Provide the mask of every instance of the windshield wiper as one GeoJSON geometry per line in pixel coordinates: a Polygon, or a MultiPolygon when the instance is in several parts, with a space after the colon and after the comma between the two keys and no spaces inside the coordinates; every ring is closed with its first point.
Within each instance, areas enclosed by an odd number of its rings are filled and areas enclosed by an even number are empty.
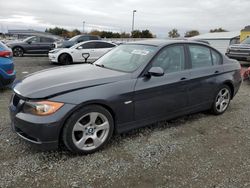
{"type": "Polygon", "coordinates": [[[94,64],[99,67],[105,68],[106,67],[102,64],[94,64]]]}

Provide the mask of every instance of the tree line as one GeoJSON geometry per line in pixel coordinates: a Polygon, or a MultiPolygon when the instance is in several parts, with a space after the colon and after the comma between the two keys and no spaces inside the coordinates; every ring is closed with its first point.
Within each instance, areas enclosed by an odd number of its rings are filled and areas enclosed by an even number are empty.
{"type": "MultiPolygon", "coordinates": [[[[188,30],[190,31],[186,31],[184,35],[184,37],[188,38],[189,37],[193,37],[201,34],[200,33],[198,30],[188,30]]],[[[168,32],[168,37],[171,38],[179,38],[181,36],[178,31],[177,29],[172,29],[172,30],[168,32]]],[[[217,29],[212,29],[209,31],[210,33],[221,32],[226,32],[228,31],[222,28],[215,28],[217,29]]]]}
{"type": "MultiPolygon", "coordinates": [[[[101,37],[102,38],[132,38],[152,38],[156,36],[153,36],[152,32],[146,29],[147,30],[134,30],[133,32],[129,33],[124,32],[118,33],[120,32],[105,31],[93,30],[85,34],[96,35],[97,35],[101,37]]],[[[70,38],[77,35],[81,34],[81,32],[77,29],[75,29],[71,31],[68,30],[63,28],[56,27],[54,28],[46,28],[45,32],[51,33],[51,34],[60,36],[66,38],[70,38]]]]}
{"type": "MultiPolygon", "coordinates": [[[[130,33],[124,32],[120,32],[105,31],[93,30],[85,34],[96,35],[97,35],[101,37],[102,38],[155,38],[156,36],[152,34],[153,33],[149,30],[148,29],[144,30],[135,30],[130,33]]],[[[54,28],[49,28],[44,31],[55,35],[57,35],[66,38],[70,38],[80,34],[82,32],[77,29],[75,29],[71,31],[68,30],[63,28],[56,27],[54,28]]],[[[186,37],[186,38],[195,36],[200,35],[200,32],[197,30],[190,30],[185,32],[184,37],[186,37]]],[[[172,29],[172,30],[168,32],[168,37],[171,38],[178,38],[181,36],[178,31],[177,29],[172,29]]],[[[228,31],[222,28],[214,28],[216,29],[212,29],[208,32],[212,33],[217,32],[224,32],[228,31]]]]}

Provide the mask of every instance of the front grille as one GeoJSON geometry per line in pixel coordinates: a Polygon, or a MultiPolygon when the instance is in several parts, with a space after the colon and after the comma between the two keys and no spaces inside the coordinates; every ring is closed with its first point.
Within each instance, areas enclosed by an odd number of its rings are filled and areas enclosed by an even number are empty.
{"type": "Polygon", "coordinates": [[[13,104],[16,108],[19,103],[21,99],[20,98],[18,95],[14,94],[12,101],[13,104]]]}

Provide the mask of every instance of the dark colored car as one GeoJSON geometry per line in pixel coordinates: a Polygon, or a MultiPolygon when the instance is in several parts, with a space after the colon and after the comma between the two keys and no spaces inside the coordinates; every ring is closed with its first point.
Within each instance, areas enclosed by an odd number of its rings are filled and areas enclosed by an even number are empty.
{"type": "Polygon", "coordinates": [[[54,48],[69,48],[73,46],[78,43],[91,40],[100,40],[102,39],[98,36],[92,35],[78,35],[76,36],[75,36],[71,38],[68,40],[55,42],[54,44],[54,48]]]}
{"type": "Polygon", "coordinates": [[[74,65],[47,70],[36,73],[27,77],[15,86],[13,95],[10,105],[10,112],[14,131],[23,138],[31,142],[51,149],[56,147],[61,140],[70,151],[78,153],[91,153],[101,148],[110,139],[114,132],[120,133],[144,126],[160,120],[166,120],[188,114],[206,110],[210,110],[215,114],[223,114],[229,106],[230,101],[236,94],[241,84],[240,65],[236,60],[230,60],[212,47],[203,43],[183,41],[148,40],[120,45],[97,60],[94,64],[74,65]]]}
{"type": "Polygon", "coordinates": [[[37,36],[33,36],[27,38],[22,41],[18,41],[9,43],[7,45],[12,49],[13,53],[14,56],[21,57],[25,54],[47,54],[53,47],[53,43],[58,39],[53,37],[37,36]]]}
{"type": "Polygon", "coordinates": [[[240,60],[250,60],[250,38],[247,38],[239,44],[236,44],[230,45],[228,49],[227,50],[226,54],[228,57],[240,60]]]}
{"type": "Polygon", "coordinates": [[[12,55],[12,50],[6,46],[6,45],[1,42],[0,43],[0,88],[2,88],[11,84],[15,79],[15,77],[16,73],[14,69],[14,65],[12,55]]]}

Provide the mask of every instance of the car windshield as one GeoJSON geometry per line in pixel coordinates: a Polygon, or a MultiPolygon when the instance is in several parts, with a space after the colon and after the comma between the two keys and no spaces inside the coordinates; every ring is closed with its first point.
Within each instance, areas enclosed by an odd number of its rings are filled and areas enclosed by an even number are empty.
{"type": "Polygon", "coordinates": [[[75,36],[71,38],[70,37],[69,41],[74,41],[80,36],[75,36]]]}
{"type": "Polygon", "coordinates": [[[250,37],[246,38],[243,42],[242,40],[242,44],[250,44],[250,37]]]}
{"type": "Polygon", "coordinates": [[[133,72],[139,68],[142,65],[146,63],[152,58],[155,53],[157,49],[157,47],[149,45],[143,45],[135,44],[137,45],[131,44],[127,44],[125,45],[121,45],[115,48],[95,62],[95,64],[103,67],[119,71],[126,72],[133,72]]]}

